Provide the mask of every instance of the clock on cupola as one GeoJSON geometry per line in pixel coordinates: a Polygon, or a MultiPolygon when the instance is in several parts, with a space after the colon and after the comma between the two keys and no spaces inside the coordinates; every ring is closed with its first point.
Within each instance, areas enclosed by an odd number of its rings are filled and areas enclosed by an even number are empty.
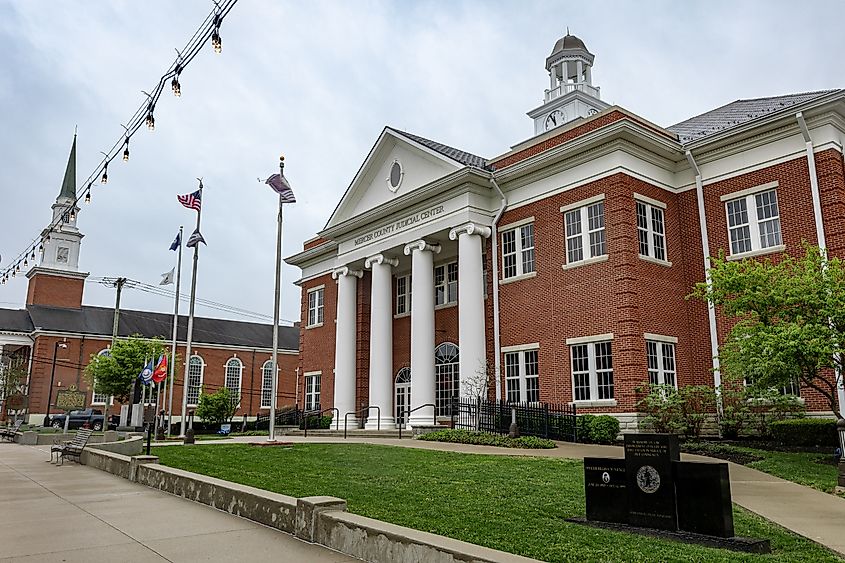
{"type": "Polygon", "coordinates": [[[549,88],[544,91],[544,103],[527,114],[534,120],[535,128],[534,134],[538,135],[549,131],[580,118],[589,118],[610,106],[600,99],[600,89],[592,84],[592,68],[595,56],[587,50],[583,41],[577,37],[569,34],[567,29],[567,34],[556,42],[551,54],[546,60],[546,69],[549,73],[549,88]]]}

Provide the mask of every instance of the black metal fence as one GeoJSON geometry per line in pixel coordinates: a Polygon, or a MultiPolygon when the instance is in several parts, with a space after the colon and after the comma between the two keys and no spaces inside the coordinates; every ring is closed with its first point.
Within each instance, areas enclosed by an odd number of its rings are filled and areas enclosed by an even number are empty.
{"type": "Polygon", "coordinates": [[[509,434],[514,410],[516,414],[516,421],[520,435],[541,437],[564,441],[577,441],[577,431],[576,408],[574,404],[522,403],[483,400],[479,398],[461,398],[455,397],[451,404],[452,427],[492,433],[509,434]]]}

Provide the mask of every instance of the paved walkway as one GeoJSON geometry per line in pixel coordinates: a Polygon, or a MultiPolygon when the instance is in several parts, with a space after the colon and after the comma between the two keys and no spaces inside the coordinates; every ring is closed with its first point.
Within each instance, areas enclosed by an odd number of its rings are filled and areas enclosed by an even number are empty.
{"type": "MultiPolygon", "coordinates": [[[[845,499],[790,482],[757,470],[729,462],[732,498],[735,503],[784,527],[821,544],[845,556],[845,499]]],[[[348,438],[322,437],[280,436],[278,440],[299,443],[365,443],[477,454],[507,455],[582,459],[586,456],[623,457],[623,447],[565,443],[561,442],[555,450],[527,450],[403,439],[352,437],[348,438]]],[[[267,442],[267,437],[237,437],[229,440],[209,441],[203,443],[212,444],[267,442]]],[[[706,461],[723,461],[705,457],[683,454],[683,459],[706,461]]]]}
{"type": "Polygon", "coordinates": [[[130,561],[134,563],[161,562],[235,561],[312,562],[349,562],[357,560],[327,549],[300,541],[291,536],[208,507],[142,486],[97,470],[72,463],[57,467],[47,462],[49,447],[25,447],[15,444],[0,444],[0,562],[53,562],[130,561]]]}

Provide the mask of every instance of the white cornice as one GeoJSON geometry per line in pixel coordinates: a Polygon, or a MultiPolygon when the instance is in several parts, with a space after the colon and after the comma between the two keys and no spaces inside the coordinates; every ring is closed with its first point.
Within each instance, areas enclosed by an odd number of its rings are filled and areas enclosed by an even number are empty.
{"type": "MultiPolygon", "coordinates": [[[[111,343],[111,336],[91,333],[82,333],[36,329],[31,334],[32,341],[41,336],[76,338],[85,338],[86,340],[101,341],[111,343]]],[[[193,341],[191,346],[196,348],[251,351],[272,353],[272,347],[260,347],[233,345],[226,345],[205,343],[193,341]]],[[[281,354],[298,355],[298,350],[283,349],[281,348],[277,351],[281,354]]],[[[177,346],[186,346],[186,341],[177,341],[177,346]]],[[[151,341],[155,339],[141,337],[141,340],[151,341]]],[[[172,340],[166,340],[168,347],[172,340]]],[[[127,339],[122,336],[117,339],[127,339]]]]}

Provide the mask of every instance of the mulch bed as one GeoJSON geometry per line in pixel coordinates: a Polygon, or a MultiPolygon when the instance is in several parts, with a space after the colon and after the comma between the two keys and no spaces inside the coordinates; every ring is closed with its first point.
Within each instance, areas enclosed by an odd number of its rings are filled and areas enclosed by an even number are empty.
{"type": "Polygon", "coordinates": [[[703,448],[697,448],[684,445],[680,448],[682,452],[716,458],[742,465],[747,465],[756,461],[760,461],[765,458],[754,454],[715,447],[703,448]]]}

